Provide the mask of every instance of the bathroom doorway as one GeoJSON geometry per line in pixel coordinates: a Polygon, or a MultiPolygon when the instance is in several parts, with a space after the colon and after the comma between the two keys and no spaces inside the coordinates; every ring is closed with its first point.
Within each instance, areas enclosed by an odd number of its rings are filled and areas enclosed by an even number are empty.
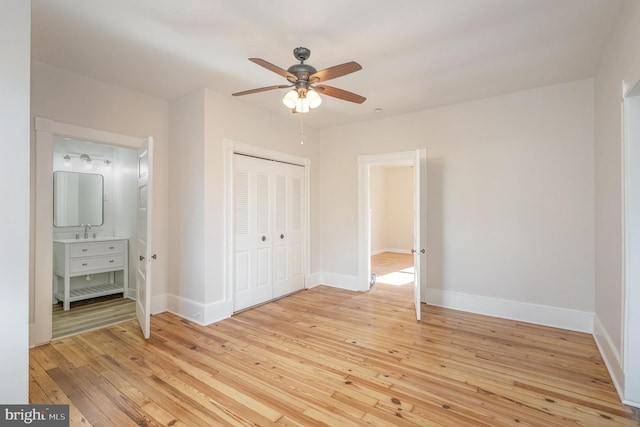
{"type": "Polygon", "coordinates": [[[123,147],[85,141],[55,135],[53,139],[53,154],[52,163],[54,179],[53,205],[53,279],[52,338],[59,338],[135,318],[136,312],[135,271],[128,266],[135,265],[136,235],[137,150],[123,147]],[[64,282],[69,288],[66,296],[64,282]]]}
{"type": "Polygon", "coordinates": [[[53,304],[58,300],[63,300],[63,311],[72,311],[72,303],[89,298],[72,295],[72,279],[77,288],[90,288],[90,297],[104,297],[121,293],[121,299],[131,299],[134,303],[135,313],[145,338],[149,338],[149,324],[152,268],[156,257],[152,252],[151,235],[153,141],[151,137],[140,138],[62,123],[43,118],[35,118],[36,139],[34,191],[35,189],[33,235],[31,256],[34,273],[30,288],[30,346],[51,342],[53,334],[53,304]],[[103,201],[103,217],[90,220],[101,224],[94,225],[85,220],[71,226],[54,222],[54,168],[57,161],[61,163],[60,169],[69,168],[65,163],[69,162],[83,169],[83,173],[96,171],[98,166],[111,168],[111,179],[105,179],[106,170],[99,174],[103,192],[97,199],[103,201]],[[65,153],[57,152],[59,146],[65,147],[65,153]],[[53,251],[62,251],[62,258],[53,251]],[[87,167],[87,162],[93,166],[90,171],[87,167]],[[119,180],[129,184],[120,186],[119,180]],[[97,289],[104,285],[105,291],[97,289]]]}

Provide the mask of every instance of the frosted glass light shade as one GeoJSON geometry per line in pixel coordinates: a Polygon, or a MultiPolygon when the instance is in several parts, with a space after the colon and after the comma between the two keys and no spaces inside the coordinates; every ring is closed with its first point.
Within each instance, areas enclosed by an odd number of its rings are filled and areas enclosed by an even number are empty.
{"type": "Polygon", "coordinates": [[[306,98],[311,109],[317,108],[322,102],[322,99],[317,92],[313,90],[309,90],[308,92],[307,90],[306,98]]]}
{"type": "Polygon", "coordinates": [[[298,98],[297,102],[296,103],[295,111],[299,113],[305,113],[309,112],[309,103],[307,98],[298,98]]]}
{"type": "Polygon", "coordinates": [[[282,100],[282,101],[286,107],[292,109],[296,107],[296,103],[298,99],[298,95],[296,91],[297,90],[289,90],[285,95],[282,100]]]}
{"type": "Polygon", "coordinates": [[[312,90],[307,90],[305,98],[299,98],[297,90],[289,90],[285,95],[282,100],[284,105],[288,108],[292,109],[299,113],[305,113],[309,112],[310,108],[316,108],[322,103],[322,99],[316,91],[312,90]]]}

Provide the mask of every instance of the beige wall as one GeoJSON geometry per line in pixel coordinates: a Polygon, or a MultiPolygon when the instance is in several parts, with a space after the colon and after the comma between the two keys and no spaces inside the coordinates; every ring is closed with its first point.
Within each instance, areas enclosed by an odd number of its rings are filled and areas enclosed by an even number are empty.
{"type": "Polygon", "coordinates": [[[387,251],[409,253],[413,245],[413,189],[414,185],[413,178],[413,168],[406,166],[402,167],[370,166],[370,196],[371,218],[371,253],[376,253],[387,251]]]}
{"type": "Polygon", "coordinates": [[[320,131],[320,234],[322,238],[322,271],[350,277],[358,276],[357,173],[357,156],[426,148],[428,159],[428,287],[434,291],[491,298],[498,301],[510,301],[578,311],[587,319],[594,307],[593,280],[593,80],[588,79],[441,108],[320,131]]]}
{"type": "Polygon", "coordinates": [[[624,285],[623,270],[623,244],[622,215],[623,211],[622,162],[621,107],[622,81],[640,60],[640,1],[629,0],[625,4],[617,29],[612,36],[600,62],[596,79],[595,102],[595,298],[595,311],[598,329],[596,333],[609,363],[615,380],[622,384],[623,320],[624,285]]]}
{"type": "Polygon", "coordinates": [[[387,249],[386,232],[387,219],[386,204],[386,168],[383,166],[370,166],[370,211],[371,241],[371,253],[374,254],[382,252],[387,249]]]}
{"type": "Polygon", "coordinates": [[[391,167],[386,170],[387,218],[386,241],[386,247],[392,250],[402,252],[409,252],[413,247],[413,216],[414,180],[412,167],[391,167]]]}

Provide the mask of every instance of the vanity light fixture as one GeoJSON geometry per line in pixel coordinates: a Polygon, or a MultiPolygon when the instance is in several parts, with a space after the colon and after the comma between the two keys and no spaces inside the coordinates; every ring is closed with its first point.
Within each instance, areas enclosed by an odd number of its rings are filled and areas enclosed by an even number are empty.
{"type": "Polygon", "coordinates": [[[82,154],[80,155],[80,159],[84,164],[86,169],[91,169],[93,168],[92,161],[91,157],[87,154],[82,154]]]}
{"type": "MultiPolygon", "coordinates": [[[[68,168],[72,168],[72,158],[77,158],[84,166],[84,168],[90,170],[94,168],[94,161],[104,162],[103,170],[109,171],[112,167],[113,161],[109,159],[102,157],[92,156],[88,154],[84,153],[83,154],[77,153],[68,153],[63,156],[64,161],[63,165],[68,168]]],[[[98,169],[102,163],[98,163],[98,169]]]]}

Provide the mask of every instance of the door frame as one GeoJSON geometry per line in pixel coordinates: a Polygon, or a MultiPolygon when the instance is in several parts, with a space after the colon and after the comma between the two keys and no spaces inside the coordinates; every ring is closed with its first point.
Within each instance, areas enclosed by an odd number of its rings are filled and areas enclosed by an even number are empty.
{"type": "Polygon", "coordinates": [[[638,268],[640,257],[640,194],[640,138],[640,63],[623,83],[622,113],[623,117],[623,228],[624,258],[623,323],[622,368],[624,374],[622,397],[623,403],[640,408],[640,343],[637,338],[640,334],[640,272],[638,268]]]}
{"type": "Polygon", "coordinates": [[[34,268],[33,300],[34,322],[30,328],[29,340],[31,347],[49,342],[52,338],[52,292],[53,256],[53,199],[52,195],[53,187],[53,155],[54,137],[66,137],[94,143],[117,146],[127,148],[136,149],[140,147],[146,139],[125,135],[59,122],[47,118],[35,117],[35,177],[34,222],[31,257],[34,268]]]}
{"type": "Polygon", "coordinates": [[[223,138],[224,158],[224,224],[225,228],[224,239],[224,256],[226,261],[224,264],[225,300],[229,309],[229,315],[233,315],[234,297],[234,290],[233,286],[234,280],[234,222],[233,187],[234,163],[233,158],[234,154],[242,154],[270,160],[295,164],[304,167],[304,189],[305,195],[303,203],[305,211],[304,218],[304,289],[308,289],[310,270],[310,174],[311,162],[309,158],[299,156],[241,142],[228,138],[223,138]]]}
{"type": "MultiPolygon", "coordinates": [[[[416,162],[416,150],[397,152],[369,155],[358,155],[358,282],[357,291],[368,291],[371,273],[371,266],[370,247],[371,243],[370,202],[370,166],[406,166],[421,167],[416,162]]],[[[421,272],[421,302],[426,302],[426,262],[421,272]]],[[[426,149],[419,149],[420,160],[426,162],[426,149]]],[[[421,197],[426,197],[426,188],[421,188],[421,197]]],[[[426,235],[426,224],[422,224],[421,230],[425,231],[421,234],[426,235]]],[[[426,240],[420,244],[426,248],[426,240]]],[[[422,212],[422,217],[426,217],[426,212],[422,212]]],[[[421,177],[423,183],[427,177],[421,177]]]]}

